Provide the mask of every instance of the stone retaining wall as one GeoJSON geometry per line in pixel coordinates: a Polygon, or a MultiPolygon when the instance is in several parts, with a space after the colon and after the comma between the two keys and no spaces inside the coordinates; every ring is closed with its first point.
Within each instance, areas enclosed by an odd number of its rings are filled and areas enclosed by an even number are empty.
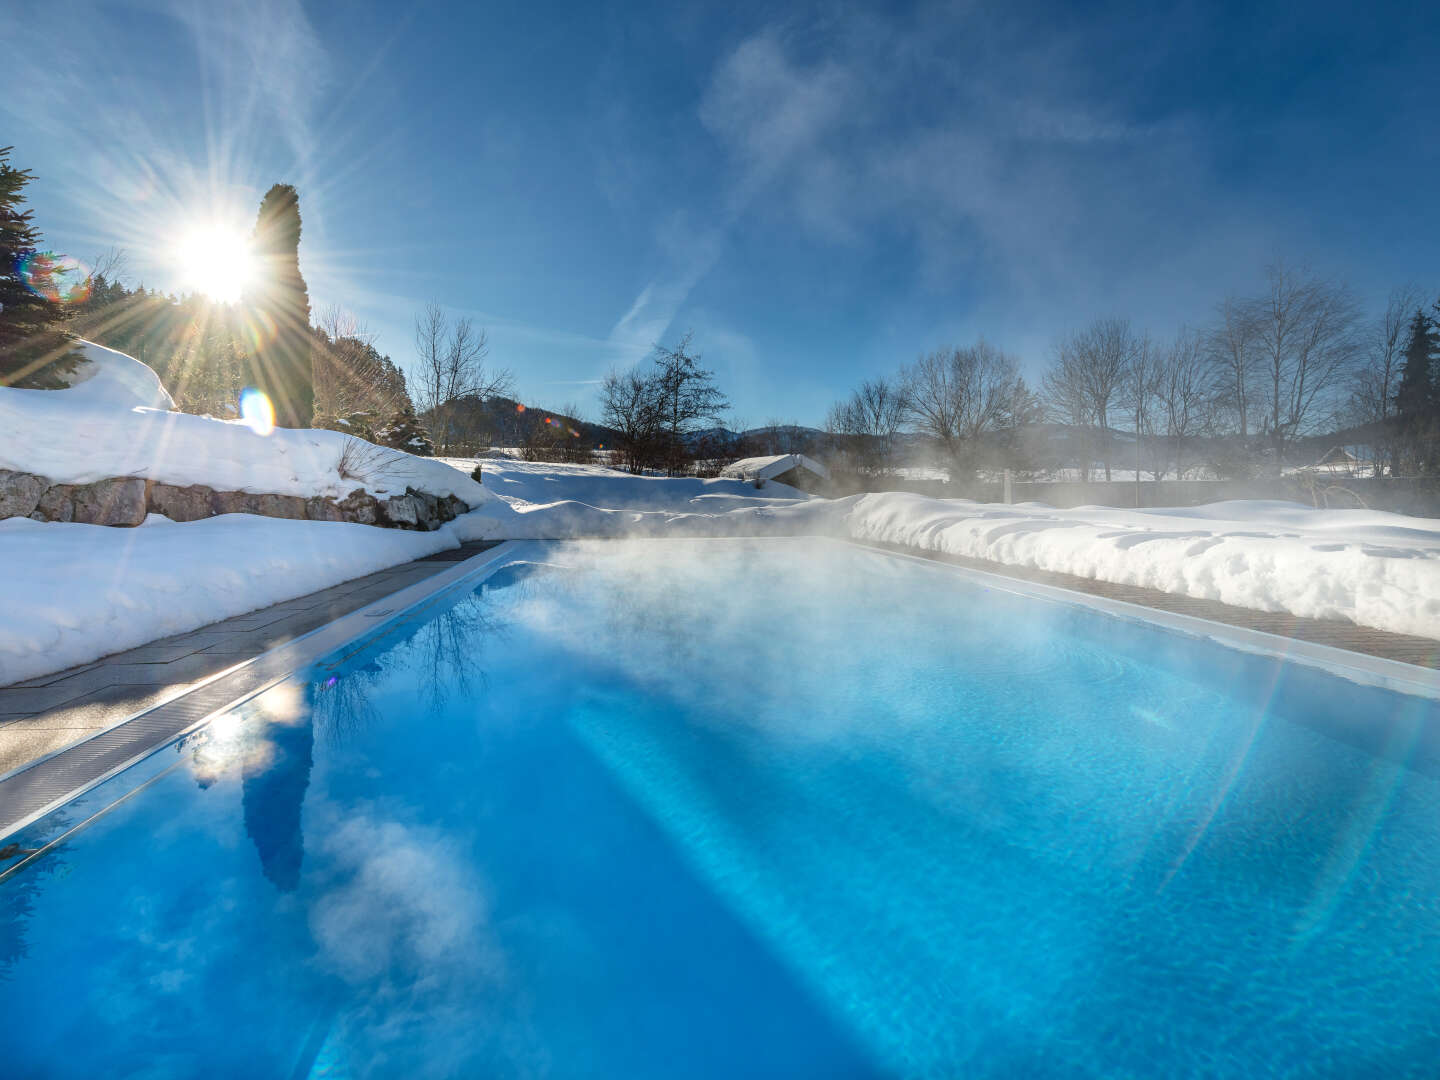
{"type": "Polygon", "coordinates": [[[137,478],[115,478],[82,485],[55,484],[43,476],[0,469],[0,518],[25,517],[37,520],[120,526],[139,526],[150,512],[178,521],[191,521],[221,514],[240,513],[301,520],[342,521],[384,527],[432,531],[470,508],[454,495],[439,497],[407,487],[405,494],[379,499],[358,488],[342,499],[214,490],[202,485],[178,486],[137,478]]]}

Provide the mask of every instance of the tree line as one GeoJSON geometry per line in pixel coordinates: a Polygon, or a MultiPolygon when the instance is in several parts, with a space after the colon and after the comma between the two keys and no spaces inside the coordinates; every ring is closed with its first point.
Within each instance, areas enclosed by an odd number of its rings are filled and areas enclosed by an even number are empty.
{"type": "Polygon", "coordinates": [[[688,472],[691,462],[714,452],[706,446],[705,430],[699,426],[704,420],[716,425],[729,407],[728,398],[717,388],[713,371],[701,367],[702,355],[694,349],[693,334],[687,332],[673,348],[657,344],[648,362],[625,371],[612,371],[603,378],[600,391],[601,422],[616,431],[615,463],[635,473],[663,469],[670,477],[688,472]]]}
{"type": "Polygon", "coordinates": [[[1279,261],[1265,268],[1263,289],[1252,295],[1226,297],[1204,326],[1183,328],[1169,340],[1156,339],[1120,316],[1097,319],[1057,340],[1037,388],[1025,382],[1018,357],[984,340],[929,352],[892,375],[868,379],[830,410],[826,426],[840,467],[864,475],[892,470],[908,458],[906,439],[920,439],[937,451],[953,479],[973,478],[980,469],[1002,467],[1030,470],[1059,463],[1029,434],[1044,421],[1064,426],[1063,458],[1088,480],[1093,471],[1109,480],[1116,465],[1116,425],[1129,430],[1124,466],[1158,479],[1203,470],[1217,477],[1279,472],[1292,465],[1297,441],[1329,432],[1372,448],[1376,472],[1392,475],[1434,475],[1440,466],[1440,300],[1429,302],[1414,286],[1394,290],[1380,316],[1368,320],[1348,286],[1279,261]]]}

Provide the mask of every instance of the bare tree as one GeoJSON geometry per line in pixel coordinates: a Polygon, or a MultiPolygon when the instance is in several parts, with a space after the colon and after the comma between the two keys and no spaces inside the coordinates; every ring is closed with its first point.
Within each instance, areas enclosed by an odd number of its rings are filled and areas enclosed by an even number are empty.
{"type": "Polygon", "coordinates": [[[352,312],[338,304],[331,303],[321,310],[314,324],[332,340],[350,338],[373,344],[376,338],[352,312]]]}
{"type": "Polygon", "coordinates": [[[950,464],[952,482],[965,472],[973,474],[982,437],[1032,419],[1037,411],[1037,401],[1020,374],[1018,359],[982,339],[967,347],[941,349],[922,356],[901,373],[901,391],[907,420],[919,432],[940,444],[950,464]]]}
{"type": "Polygon", "coordinates": [[[128,251],[116,246],[111,247],[93,257],[89,269],[90,281],[102,280],[112,283],[116,282],[121,275],[125,273],[129,266],[128,251]]]}
{"type": "Polygon", "coordinates": [[[1394,450],[1388,428],[1395,412],[1395,395],[1399,385],[1410,325],[1414,312],[1422,308],[1424,301],[1422,291],[1411,283],[1391,290],[1384,312],[1366,329],[1363,358],[1353,374],[1351,382],[1350,411],[1352,423],[1372,427],[1371,439],[1376,449],[1374,466],[1376,474],[1380,475],[1385,459],[1393,460],[1394,450]]]}
{"type": "Polygon", "coordinates": [[[1208,430],[1212,419],[1215,396],[1213,385],[1213,369],[1204,339],[1192,331],[1183,328],[1164,353],[1157,388],[1161,417],[1177,479],[1183,479],[1186,469],[1186,447],[1189,442],[1208,430]]]}
{"type": "Polygon", "coordinates": [[[714,372],[700,367],[701,354],[691,352],[693,334],[687,332],[674,349],[656,345],[654,357],[653,387],[658,396],[659,413],[666,436],[667,471],[672,476],[681,474],[688,453],[686,443],[697,421],[706,420],[716,421],[729,407],[728,399],[714,384],[714,372]]]}
{"type": "Polygon", "coordinates": [[[827,417],[826,426],[835,449],[850,461],[856,471],[869,473],[882,472],[891,467],[894,461],[896,440],[907,415],[905,399],[898,386],[883,376],[865,381],[847,399],[832,406],[827,417]]]}
{"type": "MultiPolygon", "coordinates": [[[[1056,410],[1071,420],[1099,430],[1106,481],[1111,479],[1111,442],[1109,434],[1110,412],[1121,403],[1123,388],[1131,367],[1142,347],[1142,341],[1134,332],[1127,318],[1103,318],[1062,340],[1051,368],[1046,374],[1043,386],[1046,398],[1056,410]]],[[[1090,462],[1081,463],[1087,480],[1090,462]]]]}
{"type": "MultiPolygon", "coordinates": [[[[1123,405],[1132,415],[1136,443],[1134,460],[1137,481],[1142,467],[1147,438],[1153,448],[1158,426],[1162,421],[1161,385],[1164,373],[1165,354],[1145,333],[1137,338],[1131,361],[1123,373],[1120,396],[1123,405]]],[[[1165,464],[1163,458],[1159,461],[1151,460],[1151,477],[1158,480],[1163,473],[1165,464]]]]}
{"type": "Polygon", "coordinates": [[[1248,302],[1231,296],[1218,305],[1216,320],[1205,334],[1204,344],[1206,355],[1214,370],[1214,386],[1217,404],[1234,416],[1242,443],[1249,438],[1258,344],[1254,309],[1248,302]]]}
{"type": "Polygon", "coordinates": [[[619,463],[633,473],[640,473],[659,462],[661,437],[660,395],[653,378],[636,369],[623,372],[612,371],[603,378],[600,390],[601,423],[619,432],[619,443],[616,447],[619,463]]]}
{"type": "Polygon", "coordinates": [[[312,373],[314,389],[314,412],[318,426],[328,426],[341,421],[351,432],[371,438],[373,430],[353,430],[354,423],[380,422],[408,408],[410,403],[403,376],[391,362],[374,348],[375,335],[368,332],[352,313],[333,303],[321,311],[316,325],[319,332],[312,348],[312,373]]]}
{"type": "Polygon", "coordinates": [[[451,421],[456,402],[463,398],[473,397],[485,400],[508,392],[513,383],[513,375],[506,369],[490,369],[486,363],[489,351],[487,335],[483,328],[477,330],[467,316],[452,322],[436,302],[430,302],[415,321],[416,376],[414,380],[413,394],[422,420],[438,453],[448,454],[453,437],[451,421]]]}
{"type": "Polygon", "coordinates": [[[1298,435],[1307,433],[1317,421],[1334,419],[1337,391],[1343,386],[1357,352],[1355,330],[1360,311],[1347,287],[1277,261],[1266,268],[1267,292],[1251,303],[1265,403],[1264,417],[1265,431],[1273,449],[1276,472],[1283,470],[1285,445],[1298,435]]]}

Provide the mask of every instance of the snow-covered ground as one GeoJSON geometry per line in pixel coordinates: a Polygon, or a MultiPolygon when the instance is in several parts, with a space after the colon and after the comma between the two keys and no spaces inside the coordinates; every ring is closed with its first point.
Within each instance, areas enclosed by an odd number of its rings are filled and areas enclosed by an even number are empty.
{"type": "MultiPolygon", "coordinates": [[[[1190,509],[1051,508],[1035,504],[1007,506],[885,492],[825,501],[772,482],[760,489],[740,480],[638,477],[595,465],[551,465],[500,458],[480,458],[484,489],[469,477],[475,461],[403,458],[380,484],[456,494],[476,509],[429,534],[353,525],[229,515],[181,524],[154,517],[137,530],[17,519],[0,522],[0,561],[10,572],[0,616],[0,686],[310,592],[473,539],[639,536],[811,535],[884,542],[1132,584],[1264,610],[1345,621],[1440,639],[1440,520],[1354,510],[1319,510],[1280,502],[1231,502],[1190,509]]],[[[357,485],[338,476],[341,435],[315,431],[277,431],[265,438],[238,424],[168,412],[168,397],[147,367],[91,345],[86,378],[66,391],[0,390],[0,467],[36,472],[67,483],[123,475],[281,494],[344,494],[357,485]]]]}
{"type": "MultiPolygon", "coordinates": [[[[596,465],[544,464],[505,459],[479,458],[485,488],[500,498],[481,513],[466,515],[452,524],[465,539],[496,537],[532,539],[642,535],[734,535],[790,531],[797,506],[821,508],[825,503],[785,485],[769,481],[761,490],[743,480],[637,476],[596,465]]],[[[443,459],[468,473],[477,463],[477,459],[443,459]]]]}
{"type": "Polygon", "coordinates": [[[1401,633],[1440,638],[1440,520],[1361,510],[1320,510],[1289,502],[1233,501],[1192,508],[1136,509],[1093,507],[1060,510],[1033,503],[1010,506],[928,498],[908,493],[881,493],[836,502],[840,536],[891,543],[1150,588],[1267,611],[1286,611],[1301,616],[1344,620],[1401,633]]]}
{"type": "Polygon", "coordinates": [[[81,344],[86,357],[68,390],[28,390],[0,387],[0,468],[42,475],[57,483],[88,483],[108,478],[134,476],[176,485],[203,484],[217,490],[342,498],[360,486],[375,495],[401,494],[408,485],[438,496],[454,495],[474,508],[486,500],[485,491],[467,476],[432,459],[368,449],[340,431],[277,429],[262,435],[244,423],[169,411],[174,405],[151,369],[126,355],[91,343],[81,344]],[[351,447],[344,472],[341,463],[351,447]]]}
{"type": "Polygon", "coordinates": [[[302,521],[233,514],[179,524],[153,514],[144,526],[129,529],[13,518],[0,521],[0,558],[11,568],[0,618],[0,686],[61,669],[311,592],[457,545],[453,534],[400,531],[347,523],[302,521]]]}

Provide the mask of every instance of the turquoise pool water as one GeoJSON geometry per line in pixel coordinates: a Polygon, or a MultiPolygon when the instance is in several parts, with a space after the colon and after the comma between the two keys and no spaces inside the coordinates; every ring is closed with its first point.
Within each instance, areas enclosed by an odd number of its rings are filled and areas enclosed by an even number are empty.
{"type": "Polygon", "coordinates": [[[496,570],[217,720],[9,840],[36,848],[100,809],[109,810],[0,884],[0,1070],[5,1076],[924,1077],[1433,1076],[1440,1061],[1440,755],[1436,702],[1070,604],[1015,594],[949,568],[834,543],[719,541],[519,545],[496,570]]]}

